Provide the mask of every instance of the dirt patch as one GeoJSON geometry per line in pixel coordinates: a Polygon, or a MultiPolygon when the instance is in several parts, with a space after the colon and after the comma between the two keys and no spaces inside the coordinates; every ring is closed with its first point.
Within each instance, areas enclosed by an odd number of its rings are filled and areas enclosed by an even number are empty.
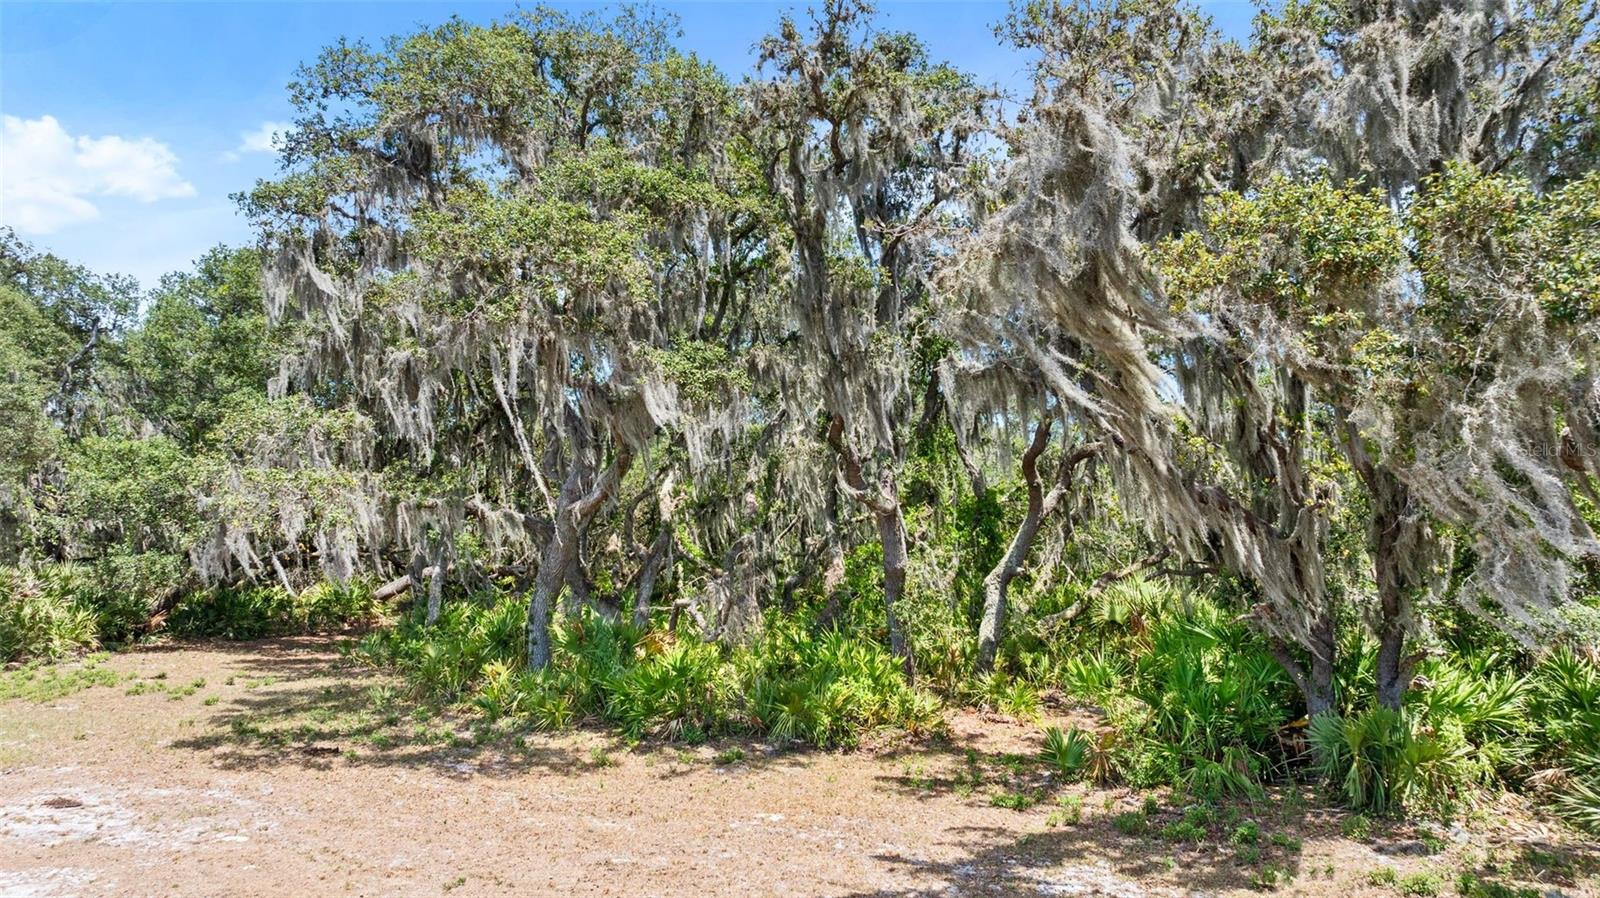
{"type": "MultiPolygon", "coordinates": [[[[1147,813],[1143,794],[1057,785],[1032,757],[1040,747],[1039,726],[969,711],[953,715],[949,740],[842,754],[780,751],[758,741],[628,746],[601,730],[544,735],[493,729],[408,706],[387,678],[344,667],[327,639],[287,639],[254,643],[164,647],[117,656],[102,663],[118,677],[45,702],[14,699],[0,705],[0,896],[534,895],[791,896],[1097,895],[1122,897],[1281,894],[1351,897],[1400,894],[1381,872],[1439,879],[1441,894],[1453,894],[1457,870],[1493,864],[1509,877],[1569,896],[1595,896],[1593,847],[1535,822],[1522,808],[1491,809],[1459,844],[1447,831],[1382,830],[1359,842],[1342,835],[1346,817],[1299,791],[1283,791],[1255,804],[1222,809],[1205,838],[1177,841],[1164,835],[1186,812],[1163,804],[1147,813]],[[1261,831],[1257,845],[1234,845],[1228,832],[1249,822],[1261,831]]],[[[1051,708],[1052,720],[1086,723],[1075,711],[1051,708]]]]}

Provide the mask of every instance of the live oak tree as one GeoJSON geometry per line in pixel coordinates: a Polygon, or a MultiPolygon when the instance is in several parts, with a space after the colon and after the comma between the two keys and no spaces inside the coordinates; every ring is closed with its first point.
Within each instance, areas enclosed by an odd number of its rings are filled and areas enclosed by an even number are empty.
{"type": "Polygon", "coordinates": [[[900,476],[916,426],[938,394],[925,349],[928,309],[926,280],[939,229],[949,226],[975,164],[982,162],[980,135],[986,130],[989,95],[959,71],[931,60],[914,35],[871,31],[869,6],[846,1],[828,3],[807,28],[787,17],[760,45],[760,71],[748,90],[747,113],[770,191],[780,204],[792,246],[791,309],[797,343],[793,357],[797,420],[820,418],[819,428],[837,460],[837,492],[862,505],[874,522],[882,554],[883,596],[891,646],[910,674],[913,658],[894,606],[905,590],[908,549],[900,476]]]}
{"type": "Polygon", "coordinates": [[[698,303],[708,292],[709,222],[727,200],[718,182],[728,90],[714,70],[669,48],[664,23],[638,15],[576,19],[541,10],[484,29],[458,22],[391,43],[381,52],[350,44],[330,50],[293,90],[300,115],[283,149],[288,175],[257,188],[249,202],[266,229],[274,316],[298,322],[304,343],[288,381],[310,391],[327,382],[373,417],[390,457],[406,459],[428,485],[392,501],[395,535],[427,553],[436,569],[447,562],[455,533],[469,514],[492,544],[523,546],[538,559],[528,613],[528,659],[535,668],[549,662],[548,617],[564,588],[584,588],[578,557],[588,529],[677,407],[652,353],[694,333],[698,303]]]}
{"type": "Polygon", "coordinates": [[[275,582],[290,593],[319,577],[406,573],[431,621],[449,592],[496,582],[527,593],[527,661],[548,664],[554,612],[626,615],[646,627],[663,604],[714,640],[752,637],[771,608],[813,604],[817,631],[841,622],[849,595],[881,599],[888,642],[909,673],[932,607],[965,630],[963,649],[927,663],[933,678],[1003,666],[1012,591],[1064,589],[1057,558],[1082,516],[1100,512],[1122,551],[1137,542],[1177,561],[1150,574],[1227,572],[1241,584],[1232,602],[1265,637],[1314,714],[1337,709],[1336,652],[1359,617],[1378,640],[1378,700],[1399,705],[1436,602],[1454,598],[1526,640],[1538,640],[1579,559],[1593,556],[1597,472],[1595,95],[1592,4],[1288,4],[1263,13],[1249,42],[1225,41],[1200,15],[1171,0],[1040,2],[1016,6],[999,35],[1030,58],[1033,90],[1013,116],[998,114],[995,95],[849,2],[778,23],[742,84],[673,47],[671,23],[640,12],[575,17],[539,9],[485,27],[456,21],[382,44],[331,47],[291,88],[297,122],[280,143],[283,172],[242,199],[262,231],[258,249],[214,253],[140,302],[132,287],[6,246],[0,348],[8,389],[0,401],[0,547],[10,559],[158,558],[207,580],[275,582]]]}
{"type": "Polygon", "coordinates": [[[1179,392],[1190,360],[1213,361],[1193,346],[1193,331],[1168,310],[1144,247],[1191,224],[1201,196],[1235,173],[1240,159],[1227,150],[1228,136],[1256,129],[1258,110],[1238,102],[1251,70],[1238,47],[1221,40],[1203,19],[1171,2],[1103,4],[1037,3],[1019,7],[1001,28],[1004,38],[1036,53],[1034,97],[1007,136],[1009,151],[1001,205],[951,263],[952,278],[999,323],[995,345],[1013,346],[1082,425],[1111,444],[1107,456],[1123,495],[1157,533],[1191,554],[1214,553],[1257,584],[1269,613],[1261,618],[1268,631],[1303,643],[1312,641],[1313,622],[1327,619],[1316,520],[1293,513],[1294,478],[1241,469],[1236,460],[1247,456],[1275,466],[1275,455],[1250,451],[1275,424],[1271,402],[1231,359],[1219,359],[1207,386],[1244,385],[1249,391],[1238,404],[1226,395],[1179,392]],[[1229,428],[1239,445],[1219,444],[1206,414],[1255,410],[1260,418],[1229,428]]]}
{"type": "MultiPolygon", "coordinates": [[[[1375,601],[1369,618],[1379,638],[1380,701],[1396,706],[1408,678],[1404,645],[1417,623],[1412,607],[1443,552],[1433,518],[1479,533],[1487,521],[1438,495],[1439,470],[1412,463],[1353,409],[1358,382],[1328,376],[1328,367],[1296,350],[1308,321],[1264,313],[1256,296],[1202,306],[1172,305],[1151,248],[1205,228],[1205,198],[1224,189],[1251,196],[1282,177],[1320,176],[1372,186],[1388,203],[1401,203],[1455,158],[1490,171],[1585,144],[1570,112],[1592,88],[1578,61],[1588,52],[1593,8],[1572,3],[1541,7],[1466,4],[1395,9],[1294,3],[1261,18],[1248,49],[1220,41],[1199,16],[1162,1],[1094,4],[1043,2],[1023,5],[1007,20],[1002,35],[1037,53],[1034,99],[1011,134],[1005,203],[955,263],[964,284],[1016,320],[1045,316],[1082,354],[1014,327],[1009,336],[1029,351],[1059,397],[1116,442],[1131,496],[1191,551],[1213,552],[1254,582],[1263,600],[1254,617],[1264,630],[1309,649],[1310,671],[1282,652],[1313,713],[1330,706],[1338,608],[1321,562],[1339,511],[1329,470],[1345,467],[1368,498],[1375,601]]],[[[1560,599],[1565,559],[1591,550],[1570,511],[1570,485],[1546,488],[1536,517],[1521,513],[1520,539],[1507,540],[1503,515],[1479,582],[1504,604],[1560,599]],[[1520,569],[1520,585],[1494,582],[1520,569]]],[[[1395,278],[1385,289],[1365,280],[1356,291],[1395,313],[1406,306],[1405,280],[1395,278]]],[[[1293,284],[1301,275],[1298,258],[1261,259],[1262,277],[1293,284]]],[[[1171,271],[1206,266],[1181,242],[1166,257],[1171,271]]],[[[1515,440],[1535,441],[1552,429],[1522,414],[1515,440]]],[[[1552,483],[1548,450],[1539,466],[1513,464],[1537,483],[1552,483]]],[[[1443,427],[1448,408],[1434,407],[1439,417],[1410,423],[1420,433],[1443,427]]],[[[1336,203],[1319,226],[1340,227],[1336,203]]],[[[1582,375],[1540,399],[1581,387],[1582,375]]]]}
{"type": "MultiPolygon", "coordinates": [[[[1224,299],[1191,310],[1227,328],[1234,355],[1267,360],[1306,386],[1328,420],[1329,435],[1366,492],[1375,599],[1366,614],[1378,640],[1378,702],[1398,708],[1416,656],[1405,648],[1418,626],[1417,603],[1435,592],[1452,533],[1464,536],[1476,552],[1474,577],[1461,591],[1471,608],[1496,608],[1492,621],[1528,639],[1531,611],[1567,598],[1567,559],[1594,554],[1597,544],[1572,499],[1582,480],[1558,460],[1562,421],[1579,423],[1564,439],[1578,452],[1587,452],[1583,421],[1594,414],[1586,394],[1589,336],[1544,313],[1532,296],[1552,283],[1573,282],[1569,273],[1517,278],[1510,266],[1483,264],[1502,252],[1487,232],[1460,245],[1438,240],[1436,226],[1457,221],[1469,235],[1473,209],[1456,205],[1472,174],[1519,170],[1540,181],[1560,173],[1536,164],[1561,124],[1561,95],[1589,79],[1574,67],[1592,37],[1592,4],[1504,5],[1467,3],[1393,11],[1291,5],[1260,27],[1257,54],[1276,84],[1277,104],[1303,112],[1276,125],[1282,147],[1264,159],[1258,198],[1225,203],[1204,231],[1256,253],[1250,279],[1224,299]],[[1394,215],[1442,201],[1444,205],[1411,224],[1433,224],[1407,253],[1394,215]],[[1370,199],[1272,180],[1281,174],[1374,191],[1370,199]],[[1475,295],[1458,289],[1464,268],[1501,283],[1475,295]],[[1450,352],[1467,333],[1478,335],[1470,362],[1450,352]]],[[[1220,259],[1177,246],[1167,255],[1176,268],[1205,272],[1220,259]]]]}

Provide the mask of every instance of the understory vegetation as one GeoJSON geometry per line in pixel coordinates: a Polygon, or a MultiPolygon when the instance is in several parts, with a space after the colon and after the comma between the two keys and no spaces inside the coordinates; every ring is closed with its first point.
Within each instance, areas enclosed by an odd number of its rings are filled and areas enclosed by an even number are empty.
{"type": "Polygon", "coordinates": [[[586,613],[555,627],[553,663],[539,671],[527,670],[522,654],[525,601],[509,594],[483,604],[456,603],[431,627],[415,619],[362,638],[353,650],[356,658],[400,670],[421,698],[467,702],[488,719],[523,718],[534,728],[557,729],[587,720],[613,722],[632,738],[652,737],[694,742],[732,733],[762,734],[780,745],[796,742],[821,747],[848,746],[882,728],[923,735],[940,728],[942,708],[932,695],[909,688],[895,659],[876,641],[833,631],[814,638],[797,620],[773,625],[750,645],[728,648],[659,630],[649,631],[586,613]]]}
{"type": "MultiPolygon", "coordinates": [[[[420,608],[394,627],[373,631],[352,644],[354,659],[402,673],[417,698],[467,708],[486,719],[548,730],[594,721],[616,724],[626,736],[698,742],[716,736],[757,734],[779,745],[850,746],[877,730],[937,736],[945,704],[973,704],[1026,720],[1039,718],[1048,695],[1096,712],[1099,726],[1047,729],[1041,759],[1059,781],[1172,789],[1201,800],[1259,799],[1272,784],[1316,781],[1351,809],[1383,817],[1406,811],[1449,818],[1500,789],[1533,788],[1579,825],[1593,826],[1600,745],[1600,668],[1564,647],[1537,659],[1498,640],[1430,660],[1418,672],[1427,682],[1398,713],[1371,704],[1371,646],[1351,646],[1348,694],[1335,711],[1306,720],[1290,681],[1257,636],[1214,600],[1141,584],[1113,598],[1045,649],[1031,636],[1007,644],[1015,673],[959,676],[914,690],[872,630],[818,629],[815,616],[802,611],[769,623],[760,638],[734,647],[706,643],[691,630],[642,629],[585,611],[554,626],[552,663],[536,672],[523,664],[524,599],[494,590],[450,604],[431,627],[420,608]]],[[[960,653],[962,648],[912,630],[920,654],[960,653]]]]}
{"type": "MultiPolygon", "coordinates": [[[[58,659],[97,649],[127,646],[154,629],[179,637],[212,637],[241,640],[300,633],[323,632],[382,622],[389,612],[373,600],[370,585],[360,581],[341,583],[326,581],[299,592],[290,592],[281,587],[240,584],[219,585],[177,593],[157,620],[150,619],[151,583],[127,581],[86,566],[71,563],[33,568],[0,568],[0,657],[10,660],[58,659]]],[[[163,594],[182,589],[176,577],[156,584],[163,594]]]]}
{"type": "MultiPolygon", "coordinates": [[[[157,638],[263,636],[347,630],[352,660],[399,673],[415,699],[517,730],[608,724],[628,739],[697,742],[733,734],[831,750],[892,738],[938,738],[953,706],[1039,721],[1051,781],[1167,788],[1207,806],[1311,782],[1361,815],[1452,817],[1502,789],[1523,792],[1574,825],[1600,831],[1600,108],[1593,2],[1380,5],[1296,0],[1262,9],[1249,40],[1230,41],[1176,0],[1043,0],[1016,5],[995,33],[1027,60],[1033,93],[1018,102],[931,58],[915,36],[879,30],[867,5],[837,0],[803,20],[783,16],[742,83],[673,45],[671,24],[645,10],[575,16],[541,8],[484,27],[456,20],[383,44],[334,46],[299,72],[279,176],[239,195],[260,244],[214,251],[149,291],[4,237],[0,257],[0,662],[34,664],[157,638]]],[[[1161,821],[1162,836],[1180,842],[1222,824],[1189,817],[1161,821]]],[[[1022,808],[1049,796],[1018,790],[995,801],[1022,808]]]]}

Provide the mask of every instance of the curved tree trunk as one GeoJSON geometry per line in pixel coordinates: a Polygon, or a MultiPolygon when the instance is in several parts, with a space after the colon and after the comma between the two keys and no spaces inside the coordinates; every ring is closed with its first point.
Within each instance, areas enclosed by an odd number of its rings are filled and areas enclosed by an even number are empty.
{"type": "Polygon", "coordinates": [[[1301,664],[1285,642],[1271,635],[1266,637],[1271,653],[1288,674],[1302,694],[1308,718],[1334,710],[1336,697],[1334,683],[1337,642],[1337,610],[1329,607],[1310,625],[1309,664],[1301,664]]]}
{"type": "Polygon", "coordinates": [[[1033,438],[1020,463],[1027,490],[1027,504],[1024,516],[1005,553],[984,580],[985,603],[979,630],[977,668],[981,672],[992,670],[1008,611],[1009,586],[1030,553],[1042,522],[1052,514],[1072,489],[1076,467],[1094,456],[1100,449],[1098,442],[1083,446],[1062,459],[1058,481],[1048,494],[1044,493],[1037,471],[1038,461],[1048,446],[1052,425],[1050,418],[1043,418],[1035,428],[1033,438]]]}
{"type": "Polygon", "coordinates": [[[652,544],[639,576],[632,616],[632,622],[635,627],[642,629],[648,625],[651,604],[657,579],[670,556],[673,536],[669,522],[663,522],[652,544]]]}
{"type": "Polygon", "coordinates": [[[548,628],[553,604],[558,598],[575,562],[577,547],[576,528],[567,495],[566,485],[558,499],[554,530],[542,553],[530,601],[527,623],[527,649],[528,667],[537,670],[547,666],[551,658],[551,648],[548,628]]]}
{"type": "Polygon", "coordinates": [[[551,537],[543,552],[528,610],[527,623],[527,650],[528,666],[535,670],[547,667],[551,658],[549,627],[552,607],[575,570],[581,538],[591,521],[614,491],[631,463],[632,456],[627,447],[621,447],[611,465],[598,479],[587,496],[580,494],[587,467],[575,459],[558,496],[551,537]]]}
{"type": "Polygon", "coordinates": [[[982,673],[992,669],[1007,614],[1009,586],[1031,550],[1043,517],[1044,495],[1037,473],[1037,462],[1050,441],[1051,421],[1047,418],[1036,425],[1031,443],[1022,457],[1021,466],[1027,493],[1027,503],[1023,518],[1004,555],[984,579],[984,607],[978,635],[977,669],[982,673]]]}
{"type": "Polygon", "coordinates": [[[895,605],[903,594],[906,579],[907,547],[904,520],[896,486],[892,474],[883,471],[876,489],[870,488],[865,479],[860,461],[843,441],[843,417],[835,414],[830,423],[827,439],[838,455],[840,467],[840,488],[874,513],[882,549],[883,584],[886,621],[892,651],[900,660],[908,679],[915,679],[914,659],[895,612],[895,605]]]}

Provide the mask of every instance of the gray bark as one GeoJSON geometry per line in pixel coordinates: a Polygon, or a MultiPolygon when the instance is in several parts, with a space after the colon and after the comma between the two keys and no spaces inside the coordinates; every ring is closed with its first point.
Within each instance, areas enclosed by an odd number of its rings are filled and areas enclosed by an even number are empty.
{"type": "Polygon", "coordinates": [[[673,535],[669,522],[663,522],[645,560],[636,589],[632,620],[634,626],[643,629],[648,625],[651,604],[657,579],[671,552],[673,535]]]}
{"type": "Polygon", "coordinates": [[[1415,586],[1412,571],[1416,564],[1414,559],[1408,559],[1402,541],[1407,542],[1415,551],[1416,539],[1407,539],[1407,529],[1416,526],[1409,521],[1411,498],[1409,491],[1389,469],[1381,466],[1367,454],[1359,432],[1347,422],[1343,422],[1345,431],[1344,448],[1352,466],[1367,487],[1371,503],[1369,543],[1374,567],[1373,571],[1378,597],[1378,616],[1373,626],[1379,641],[1375,673],[1377,703],[1383,707],[1400,711],[1416,659],[1404,655],[1411,618],[1411,594],[1415,586]]]}
{"type": "Polygon", "coordinates": [[[271,553],[270,558],[273,567],[279,578],[281,584],[286,593],[292,597],[296,594],[287,573],[280,560],[277,553],[271,553]]]}
{"type": "Polygon", "coordinates": [[[444,577],[444,565],[436,560],[436,563],[428,569],[429,583],[426,616],[426,624],[431,626],[437,622],[442,606],[442,588],[444,577]]]}
{"type": "Polygon", "coordinates": [[[1377,629],[1379,648],[1376,659],[1376,684],[1378,705],[1396,710],[1401,708],[1409,678],[1409,665],[1403,657],[1406,639],[1405,622],[1409,609],[1399,570],[1400,563],[1395,543],[1396,522],[1381,512],[1381,503],[1375,503],[1373,523],[1374,535],[1374,571],[1379,597],[1379,618],[1377,629]]]}
{"type": "Polygon", "coordinates": [[[1008,611],[1008,590],[1011,583],[1030,553],[1042,522],[1052,514],[1072,488],[1074,472],[1077,466],[1092,457],[1099,447],[1097,443],[1083,447],[1063,459],[1059,483],[1046,496],[1037,472],[1038,460],[1048,446],[1052,424],[1046,417],[1036,426],[1033,438],[1020,463],[1027,490],[1027,503],[1024,516],[1004,555],[986,577],[984,583],[985,597],[984,612],[980,623],[977,668],[982,673],[992,669],[1008,611]]]}
{"type": "Polygon", "coordinates": [[[587,496],[581,493],[587,467],[575,458],[557,498],[557,506],[551,537],[544,549],[529,605],[527,621],[527,648],[528,666],[535,670],[547,667],[551,658],[549,627],[552,607],[575,570],[579,546],[584,532],[599,510],[613,493],[632,460],[631,452],[623,446],[610,467],[598,479],[587,496]]]}
{"type": "Polygon", "coordinates": [[[1046,418],[1035,427],[1033,438],[1020,463],[1027,492],[1027,503],[1023,518],[1004,555],[984,580],[984,609],[979,628],[977,668],[981,673],[992,670],[1007,611],[1009,586],[1030,551],[1043,517],[1044,495],[1037,473],[1037,461],[1048,445],[1051,429],[1050,419],[1046,418]]]}
{"type": "Polygon", "coordinates": [[[1290,677],[1302,694],[1308,718],[1335,710],[1334,669],[1337,647],[1337,616],[1331,608],[1310,625],[1309,632],[1309,662],[1302,665],[1284,641],[1269,635],[1267,640],[1270,651],[1290,677]]]}
{"type": "Polygon", "coordinates": [[[408,574],[386,582],[375,591],[373,596],[374,602],[385,602],[409,590],[412,585],[412,577],[408,574]]]}
{"type": "Polygon", "coordinates": [[[575,558],[577,541],[565,484],[558,502],[555,529],[542,554],[529,607],[527,626],[527,646],[528,666],[536,670],[545,668],[551,660],[551,648],[548,628],[554,601],[559,597],[575,558]]]}
{"type": "Polygon", "coordinates": [[[896,605],[903,594],[906,577],[907,552],[904,520],[898,502],[890,509],[876,512],[877,523],[883,551],[884,597],[887,628],[892,652],[899,658],[908,680],[915,680],[914,660],[896,614],[896,605]]]}
{"type": "Polygon", "coordinates": [[[842,440],[843,418],[836,414],[830,423],[828,438],[839,457],[841,489],[873,512],[878,529],[882,553],[883,585],[886,620],[891,649],[900,660],[908,678],[915,679],[914,660],[895,612],[895,605],[903,594],[906,577],[907,550],[904,520],[896,486],[890,474],[884,472],[876,489],[870,488],[865,479],[860,461],[842,440]]]}
{"type": "Polygon", "coordinates": [[[562,607],[565,614],[569,617],[574,617],[585,607],[591,604],[591,591],[590,584],[586,576],[582,534],[579,537],[567,578],[567,589],[562,607]]]}

